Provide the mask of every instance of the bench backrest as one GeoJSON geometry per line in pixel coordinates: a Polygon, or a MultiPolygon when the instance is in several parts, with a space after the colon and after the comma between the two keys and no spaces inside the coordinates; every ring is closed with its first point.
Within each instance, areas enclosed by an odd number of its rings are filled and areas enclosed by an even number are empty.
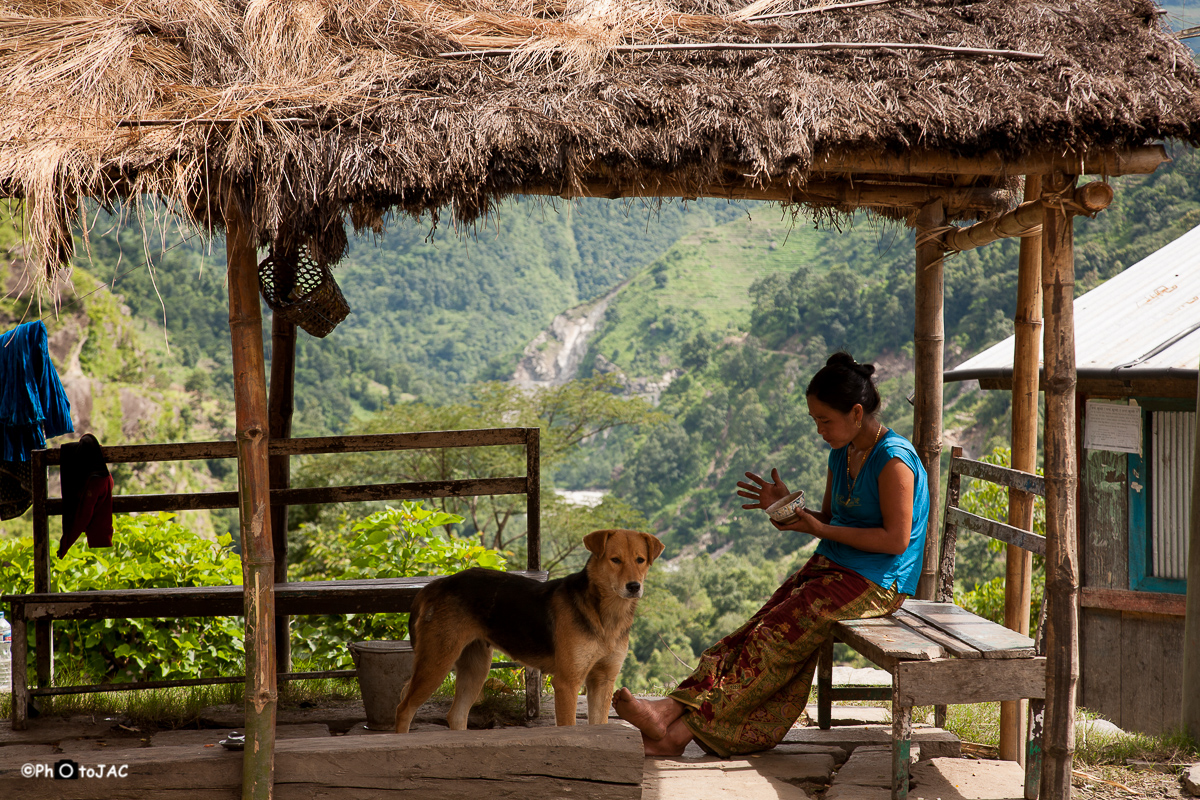
{"type": "Polygon", "coordinates": [[[1042,477],[1004,467],[964,458],[961,447],[953,447],[948,474],[943,534],[939,564],[939,581],[937,599],[942,602],[953,602],[954,575],[958,528],[963,527],[1042,556],[1046,554],[1046,541],[1045,537],[965,511],[959,507],[962,476],[1006,486],[1009,490],[1045,497],[1045,483],[1042,477]]]}
{"type": "MultiPolygon", "coordinates": [[[[345,486],[298,488],[271,486],[269,494],[272,506],[291,506],[315,504],[492,495],[525,494],[527,503],[527,570],[540,571],[540,432],[538,428],[497,428],[489,429],[273,439],[267,446],[271,457],[495,446],[521,446],[525,450],[526,468],[523,476],[345,486]]],[[[62,514],[63,500],[48,497],[48,467],[62,464],[60,447],[31,452],[35,593],[52,591],[50,575],[49,517],[62,514]]],[[[237,458],[237,443],[232,441],[111,446],[102,448],[107,463],[138,463],[237,458]]],[[[238,491],[113,495],[113,513],[238,508],[238,491]]]]}

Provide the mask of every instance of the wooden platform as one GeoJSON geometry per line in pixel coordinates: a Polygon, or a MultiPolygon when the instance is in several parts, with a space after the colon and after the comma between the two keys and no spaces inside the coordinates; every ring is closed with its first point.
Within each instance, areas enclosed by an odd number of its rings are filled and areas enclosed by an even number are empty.
{"type": "MultiPolygon", "coordinates": [[[[640,734],[629,726],[613,725],[438,732],[282,740],[276,742],[274,796],[280,800],[354,800],[403,796],[404,800],[479,800],[483,798],[519,797],[523,800],[548,800],[568,797],[589,800],[636,800],[641,797],[644,759],[640,734]]],[[[30,758],[20,753],[8,758],[0,750],[0,796],[37,800],[94,800],[101,797],[118,797],[128,800],[241,800],[243,754],[214,747],[181,746],[144,748],[73,756],[82,768],[124,768],[125,776],[63,780],[21,776],[22,765],[29,762],[52,764],[68,755],[30,758]]]]}

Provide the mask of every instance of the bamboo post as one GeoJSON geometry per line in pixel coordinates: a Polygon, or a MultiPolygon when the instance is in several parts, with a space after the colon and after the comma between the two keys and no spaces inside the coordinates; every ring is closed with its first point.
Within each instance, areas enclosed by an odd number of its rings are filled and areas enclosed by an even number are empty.
{"type": "MultiPolygon", "coordinates": [[[[1038,421],[1038,370],[1042,327],[1041,264],[1041,234],[1022,238],[1020,245],[1017,306],[1014,318],[1015,333],[1012,396],[1011,468],[1030,473],[1036,473],[1038,421]]],[[[1005,627],[1028,635],[1031,599],[1032,553],[1010,544],[1006,548],[1005,627]]],[[[1025,718],[1027,701],[1018,700],[1001,702],[999,755],[1001,759],[1025,763],[1025,718]]],[[[1010,489],[1007,522],[1012,526],[1032,531],[1034,496],[1010,489]]],[[[1024,199],[1027,203],[1041,199],[1041,176],[1031,175],[1026,178],[1024,199]]]]}
{"type": "MultiPolygon", "coordinates": [[[[1069,800],[1075,744],[1074,715],[1079,672],[1078,609],[1079,577],[1076,536],[1077,456],[1075,446],[1075,403],[1076,373],[1073,310],[1074,274],[1072,213],[1063,206],[1046,205],[1043,227],[1042,276],[1045,325],[1044,338],[1045,444],[1047,614],[1045,624],[1047,662],[1044,758],[1040,794],[1043,800],[1069,800]]],[[[1076,178],[1057,174],[1046,179],[1044,194],[1070,188],[1076,178]]]]}
{"type": "MultiPolygon", "coordinates": [[[[294,408],[294,390],[296,326],[274,314],[272,318],[271,376],[268,402],[269,436],[270,440],[290,438],[294,408]]],[[[284,504],[271,504],[271,526],[274,562],[274,582],[287,583],[287,534],[288,506],[284,504]]],[[[289,618],[285,615],[276,615],[274,619],[275,631],[276,665],[278,672],[291,672],[289,618]]],[[[270,487],[283,489],[290,487],[290,459],[286,454],[269,457],[270,487]]]]}
{"type": "MultiPolygon", "coordinates": [[[[1198,431],[1194,451],[1189,528],[1190,541],[1188,550],[1187,581],[1182,662],[1183,684],[1182,725],[1195,741],[1200,741],[1200,431],[1198,431]]],[[[1197,414],[1200,419],[1200,389],[1197,395],[1197,414]]]]}
{"type": "Polygon", "coordinates": [[[226,240],[238,463],[239,502],[245,606],[245,651],[246,663],[245,726],[246,740],[243,764],[242,800],[269,800],[273,793],[273,765],[277,698],[274,638],[274,565],[269,508],[268,426],[266,384],[256,251],[234,192],[230,193],[225,206],[226,240]]]}
{"type": "Polygon", "coordinates": [[[940,241],[932,231],[945,225],[945,211],[939,199],[920,208],[912,223],[916,230],[915,295],[915,326],[914,333],[915,357],[914,446],[928,474],[929,515],[922,568],[916,597],[932,601],[936,590],[939,531],[940,464],[942,441],[944,333],[943,291],[944,287],[943,252],[940,241]]]}

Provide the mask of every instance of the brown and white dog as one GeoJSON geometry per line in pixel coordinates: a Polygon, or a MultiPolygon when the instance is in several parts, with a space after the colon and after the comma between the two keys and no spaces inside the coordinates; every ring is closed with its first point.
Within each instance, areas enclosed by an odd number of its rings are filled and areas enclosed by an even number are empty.
{"type": "Polygon", "coordinates": [[[479,696],[490,669],[493,647],[526,665],[552,675],[557,725],[574,725],[579,687],[587,686],[589,724],[606,723],[614,685],[628,648],[629,634],[648,570],[665,546],[653,535],[629,530],[595,530],[583,539],[591,555],[583,570],[563,578],[543,582],[494,570],[474,568],[432,581],[416,595],[410,617],[410,634],[414,651],[414,671],[396,710],[396,733],[407,732],[418,709],[438,687],[452,668],[456,669],[455,697],[447,718],[451,730],[465,730],[469,709],[479,696]]]}

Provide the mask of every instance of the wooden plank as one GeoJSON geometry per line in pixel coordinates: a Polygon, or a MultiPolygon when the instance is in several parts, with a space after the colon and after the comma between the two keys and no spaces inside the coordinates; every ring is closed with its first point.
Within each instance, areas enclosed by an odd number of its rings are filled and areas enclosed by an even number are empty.
{"type": "Polygon", "coordinates": [[[1184,651],[1184,619],[1158,618],[1147,620],[1158,631],[1159,645],[1156,650],[1156,655],[1162,667],[1163,681],[1162,714],[1163,732],[1179,729],[1182,723],[1183,693],[1184,689],[1183,666],[1184,660],[1180,656],[1184,651]]]}
{"type": "Polygon", "coordinates": [[[902,701],[914,706],[967,704],[1039,697],[1044,697],[1046,676],[1046,657],[1017,659],[940,659],[926,662],[904,661],[897,664],[895,677],[898,695],[902,701]]]}
{"type": "Polygon", "coordinates": [[[834,633],[838,639],[845,642],[878,666],[891,671],[899,659],[926,660],[944,657],[945,653],[941,645],[927,639],[890,616],[870,619],[840,621],[834,625],[834,633]]]}
{"type": "Polygon", "coordinates": [[[1081,615],[1081,687],[1079,704],[1121,726],[1121,700],[1122,670],[1119,666],[1123,659],[1120,633],[1122,624],[1121,615],[1111,611],[1084,609],[1081,615]]]}
{"type": "Polygon", "coordinates": [[[526,488],[526,479],[520,477],[413,482],[365,485],[283,489],[271,492],[271,499],[289,505],[321,504],[406,499],[523,494],[526,488]]]}
{"type": "MultiPolygon", "coordinates": [[[[585,800],[640,799],[645,759],[640,734],[625,725],[596,726],[515,728],[481,731],[436,731],[417,734],[386,734],[279,740],[275,747],[275,797],[281,800],[318,797],[333,800],[401,795],[408,800],[478,800],[482,797],[518,797],[529,800],[569,797],[585,800]]],[[[22,778],[19,769],[29,758],[5,759],[0,752],[0,796],[37,800],[92,800],[97,797],[120,797],[128,800],[236,798],[241,794],[243,754],[219,748],[180,746],[123,750],[115,757],[75,760],[91,769],[98,762],[126,765],[125,777],[60,780],[22,778]]],[[[52,766],[58,756],[43,759],[52,766]]]]}
{"type": "Polygon", "coordinates": [[[1086,608],[1093,608],[1120,611],[1183,617],[1186,610],[1186,595],[1135,591],[1125,589],[1084,587],[1081,591],[1081,605],[1086,608]]]}
{"type": "Polygon", "coordinates": [[[901,608],[893,614],[894,618],[902,622],[923,636],[943,646],[951,655],[961,658],[978,658],[982,655],[979,650],[946,633],[931,625],[919,617],[901,608]]]}
{"type": "Polygon", "coordinates": [[[269,451],[272,455],[305,455],[450,448],[516,445],[526,445],[531,428],[491,428],[448,431],[432,431],[346,436],[314,437],[277,440],[272,442],[269,451]]]}
{"type": "Polygon", "coordinates": [[[1045,482],[1043,477],[1025,472],[966,458],[955,458],[950,467],[962,475],[987,481],[1038,496],[1045,496],[1045,482]]]}
{"type": "MultiPolygon", "coordinates": [[[[238,507],[238,492],[194,492],[181,494],[113,495],[113,513],[141,513],[161,511],[208,510],[238,507]]],[[[51,516],[61,516],[63,503],[62,499],[57,498],[46,501],[47,514],[51,516]]]]}
{"type": "MultiPolygon", "coordinates": [[[[959,505],[961,490],[961,475],[952,469],[948,472],[946,499],[946,513],[943,518],[943,531],[939,564],[938,591],[935,599],[942,602],[953,602],[958,528],[950,519],[949,511],[959,505]]],[[[961,446],[952,446],[951,451],[951,462],[960,457],[963,452],[961,446]]]]}
{"type": "Polygon", "coordinates": [[[1083,582],[1086,587],[1113,589],[1128,587],[1128,518],[1127,454],[1101,450],[1085,451],[1084,474],[1081,489],[1081,527],[1084,533],[1081,538],[1084,573],[1083,582]]]}
{"type": "MultiPolygon", "coordinates": [[[[348,486],[276,489],[269,492],[272,504],[297,505],[451,497],[522,494],[526,491],[527,479],[523,477],[509,477],[443,481],[414,482],[348,486]]],[[[238,507],[238,492],[195,492],[183,494],[129,495],[113,495],[113,513],[141,513],[155,511],[205,510],[238,507]]],[[[62,515],[62,499],[54,499],[45,502],[48,515],[62,515]]]]}
{"type": "MultiPolygon", "coordinates": [[[[202,442],[106,446],[102,447],[105,460],[109,463],[137,463],[159,461],[180,461],[236,457],[236,443],[232,441],[209,441],[202,442]]],[[[43,451],[47,465],[61,465],[61,449],[51,448],[43,451]]]]}
{"type": "MultiPolygon", "coordinates": [[[[211,587],[174,587],[155,589],[105,590],[47,594],[7,595],[2,600],[21,604],[24,619],[115,619],[138,618],[239,616],[243,613],[243,587],[238,585],[211,587]]],[[[294,614],[407,613],[417,592],[437,576],[339,581],[306,581],[275,585],[275,597],[280,613],[294,614]]],[[[511,573],[546,581],[547,572],[520,570],[511,573]]]]}
{"type": "Polygon", "coordinates": [[[972,614],[952,604],[920,601],[910,599],[905,601],[903,609],[933,626],[978,650],[984,659],[1004,659],[1033,657],[1034,653],[1034,644],[1032,639],[995,623],[972,614]]]}
{"type": "MultiPolygon", "coordinates": [[[[324,437],[313,437],[273,440],[268,451],[270,455],[304,455],[483,446],[525,445],[530,428],[495,428],[457,431],[440,431],[324,437]]],[[[210,459],[236,457],[236,443],[232,441],[193,442],[106,446],[102,449],[108,463],[129,463],[210,459]]],[[[60,465],[61,453],[57,447],[43,451],[46,465],[60,465]]]]}
{"type": "Polygon", "coordinates": [[[949,508],[946,513],[946,521],[1018,547],[1038,555],[1046,555],[1046,537],[1003,523],[998,522],[957,508],[949,508]]]}
{"type": "Polygon", "coordinates": [[[1163,695],[1163,676],[1159,656],[1156,652],[1157,638],[1147,619],[1123,615],[1121,622],[1121,645],[1122,659],[1119,666],[1122,676],[1121,716],[1123,729],[1157,735],[1163,731],[1162,699],[1163,695]]]}

